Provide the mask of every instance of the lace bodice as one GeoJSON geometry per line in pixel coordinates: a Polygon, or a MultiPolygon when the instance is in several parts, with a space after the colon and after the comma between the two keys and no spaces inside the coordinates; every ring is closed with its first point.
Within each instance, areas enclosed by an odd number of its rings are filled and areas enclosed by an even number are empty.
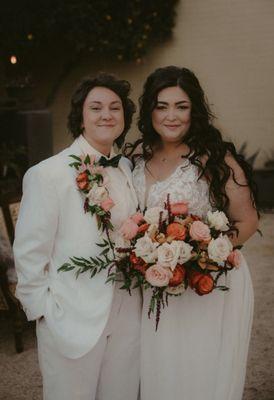
{"type": "Polygon", "coordinates": [[[188,202],[188,207],[190,213],[204,217],[208,211],[212,209],[209,199],[209,194],[208,185],[206,181],[202,179],[198,180],[198,168],[187,159],[183,160],[182,164],[178,166],[172,174],[166,179],[162,181],[158,181],[151,185],[148,192],[146,191],[145,162],[141,157],[137,162],[137,163],[133,172],[133,182],[142,212],[147,206],[148,208],[163,205],[169,193],[171,202],[177,202],[184,201],[188,202]]]}

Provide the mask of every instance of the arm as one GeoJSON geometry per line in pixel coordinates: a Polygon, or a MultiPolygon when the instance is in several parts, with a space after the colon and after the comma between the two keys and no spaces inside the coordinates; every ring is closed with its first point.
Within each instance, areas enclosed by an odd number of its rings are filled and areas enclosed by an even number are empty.
{"type": "Polygon", "coordinates": [[[33,320],[41,317],[44,313],[46,300],[48,293],[48,274],[47,267],[50,260],[57,228],[58,218],[58,203],[55,189],[49,180],[48,176],[44,170],[38,165],[27,172],[24,178],[23,187],[23,196],[20,207],[20,210],[15,233],[14,252],[15,264],[18,276],[18,282],[16,293],[24,308],[28,319],[33,320]]]}
{"type": "Polygon", "coordinates": [[[236,183],[247,185],[246,178],[244,172],[236,161],[231,155],[226,155],[225,161],[232,171],[225,187],[226,193],[229,199],[229,203],[228,216],[231,221],[236,221],[236,226],[239,231],[238,237],[235,233],[231,240],[234,246],[241,245],[251,237],[256,231],[258,227],[258,217],[256,209],[253,206],[250,194],[250,188],[247,186],[241,186],[236,183]],[[236,181],[233,180],[233,173],[236,181]]]}

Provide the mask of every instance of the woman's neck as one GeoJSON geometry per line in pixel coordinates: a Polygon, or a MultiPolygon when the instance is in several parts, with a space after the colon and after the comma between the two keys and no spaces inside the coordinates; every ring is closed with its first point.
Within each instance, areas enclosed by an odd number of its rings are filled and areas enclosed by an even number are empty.
{"type": "Polygon", "coordinates": [[[84,135],[83,135],[88,143],[96,150],[102,154],[108,157],[110,154],[112,146],[112,142],[110,145],[109,143],[105,144],[99,143],[84,135]]]}
{"type": "Polygon", "coordinates": [[[167,159],[179,156],[186,155],[189,153],[189,148],[186,144],[182,143],[166,142],[162,143],[154,149],[154,154],[158,154],[159,156],[167,158],[167,159]]]}

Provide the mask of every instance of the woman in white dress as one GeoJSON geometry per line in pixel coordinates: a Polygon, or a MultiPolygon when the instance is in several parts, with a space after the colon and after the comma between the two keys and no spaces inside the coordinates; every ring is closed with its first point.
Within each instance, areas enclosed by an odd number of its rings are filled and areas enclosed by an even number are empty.
{"type": "MultiPolygon", "coordinates": [[[[226,212],[231,221],[235,221],[239,232],[231,239],[234,246],[243,244],[257,229],[258,217],[255,202],[256,194],[250,168],[240,155],[238,155],[233,144],[223,141],[220,133],[212,124],[213,118],[198,80],[192,72],[185,68],[171,66],[158,69],[149,76],[144,86],[144,92],[140,99],[140,109],[139,128],[142,133],[142,139],[136,142],[135,148],[142,149],[142,155],[137,157],[133,177],[141,209],[163,205],[169,193],[171,202],[187,201],[189,212],[204,217],[209,209],[220,209],[226,212]]],[[[232,271],[219,282],[228,286],[230,290],[226,292],[216,290],[206,296],[199,296],[188,288],[181,296],[169,298],[168,308],[163,310],[157,333],[154,318],[148,318],[148,312],[150,293],[145,290],[142,324],[141,384],[141,400],[241,400],[244,384],[253,310],[253,289],[247,265],[243,257],[240,267],[232,271]]]]}

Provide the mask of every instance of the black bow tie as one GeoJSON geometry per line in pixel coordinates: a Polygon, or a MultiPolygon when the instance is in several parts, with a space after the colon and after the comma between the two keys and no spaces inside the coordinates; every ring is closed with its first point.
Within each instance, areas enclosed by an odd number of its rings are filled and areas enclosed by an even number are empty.
{"type": "Polygon", "coordinates": [[[105,158],[107,157],[101,156],[99,160],[99,165],[105,167],[109,167],[109,166],[114,168],[118,167],[119,162],[121,158],[121,155],[117,155],[109,159],[105,158]]]}

